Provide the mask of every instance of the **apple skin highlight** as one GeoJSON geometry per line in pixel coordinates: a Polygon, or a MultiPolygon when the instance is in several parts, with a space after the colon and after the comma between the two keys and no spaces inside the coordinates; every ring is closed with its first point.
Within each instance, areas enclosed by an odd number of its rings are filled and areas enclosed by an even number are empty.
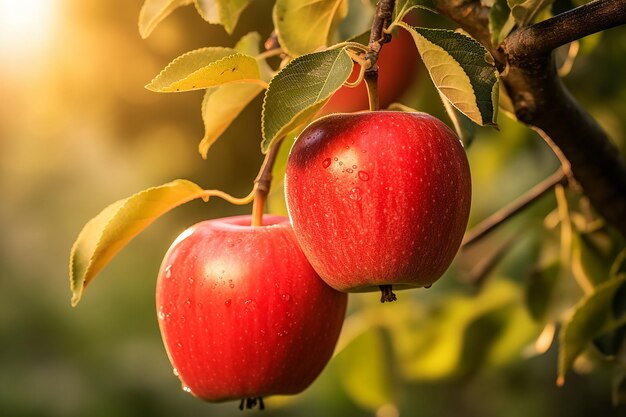
{"type": "Polygon", "coordinates": [[[251,215],[204,221],[188,229],[174,242],[164,258],[157,281],[156,302],[159,326],[169,358],[186,391],[202,399],[213,402],[298,393],[310,385],[331,358],[345,315],[347,296],[332,289],[319,278],[301,251],[287,217],[264,215],[263,226],[251,227],[251,215]]]}
{"type": "Polygon", "coordinates": [[[378,291],[381,285],[393,285],[394,289],[429,286],[445,272],[458,251],[469,217],[471,194],[470,169],[464,149],[458,137],[441,121],[425,113],[376,112],[329,115],[315,121],[302,132],[291,149],[286,168],[285,191],[289,215],[296,235],[304,253],[320,276],[334,289],[349,292],[378,291]]]}

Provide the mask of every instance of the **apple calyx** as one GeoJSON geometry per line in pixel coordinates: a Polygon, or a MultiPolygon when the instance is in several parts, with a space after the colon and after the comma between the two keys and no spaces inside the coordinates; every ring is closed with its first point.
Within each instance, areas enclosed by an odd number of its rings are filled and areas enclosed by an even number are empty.
{"type": "Polygon", "coordinates": [[[397,300],[396,296],[392,290],[392,285],[380,285],[381,295],[380,302],[383,303],[388,302],[392,302],[397,300]]]}
{"type": "Polygon", "coordinates": [[[255,408],[258,403],[259,409],[260,410],[264,410],[265,408],[264,402],[262,397],[250,397],[248,398],[242,398],[239,405],[239,409],[242,410],[247,409],[251,409],[255,408]]]}

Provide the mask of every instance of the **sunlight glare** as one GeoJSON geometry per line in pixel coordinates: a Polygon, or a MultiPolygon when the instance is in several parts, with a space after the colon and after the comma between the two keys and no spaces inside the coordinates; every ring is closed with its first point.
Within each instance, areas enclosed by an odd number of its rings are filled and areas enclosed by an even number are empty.
{"type": "Polygon", "coordinates": [[[11,61],[35,57],[43,53],[49,42],[53,40],[53,34],[61,0],[0,0],[0,59],[11,61]]]}

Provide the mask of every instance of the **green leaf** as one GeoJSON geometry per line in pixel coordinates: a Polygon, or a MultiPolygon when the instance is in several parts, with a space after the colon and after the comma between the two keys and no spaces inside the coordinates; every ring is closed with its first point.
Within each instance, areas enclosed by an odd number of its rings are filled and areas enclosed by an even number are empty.
{"type": "Polygon", "coordinates": [[[384,334],[380,328],[372,327],[358,336],[339,353],[333,360],[338,370],[337,374],[343,387],[354,402],[367,409],[374,410],[393,401],[393,393],[390,368],[393,362],[390,358],[385,346],[384,334]],[[364,362],[363,358],[368,358],[364,362]]]}
{"type": "Polygon", "coordinates": [[[190,4],[195,0],[145,0],[139,14],[139,20],[138,25],[140,34],[143,39],[147,38],[158,24],[177,8],[190,4]]]}
{"type": "Polygon", "coordinates": [[[410,32],[413,38],[421,56],[437,89],[460,111],[474,122],[480,125],[495,125],[498,107],[497,103],[498,95],[498,74],[492,57],[482,45],[467,35],[448,30],[419,28],[401,22],[397,24],[410,32]]]}
{"type": "Polygon", "coordinates": [[[188,52],[176,58],[156,77],[145,88],[158,92],[170,92],[187,91],[207,88],[230,83],[241,82],[263,83],[260,79],[259,67],[255,58],[239,53],[232,49],[217,47],[208,47],[188,52]]]}
{"type": "Polygon", "coordinates": [[[117,253],[138,234],[147,227],[160,216],[177,206],[197,198],[208,199],[208,193],[194,183],[184,180],[176,180],[160,186],[150,188],[125,199],[119,200],[106,208],[84,226],[73,245],[70,256],[70,286],[72,293],[71,305],[76,306],[81,299],[84,289],[117,253]]]}
{"type": "Polygon", "coordinates": [[[526,291],[526,301],[529,313],[537,321],[543,323],[548,319],[548,314],[550,311],[550,304],[555,294],[555,289],[560,276],[561,266],[559,262],[555,261],[542,268],[537,268],[530,273],[526,291]]]}
{"type": "Polygon", "coordinates": [[[612,400],[614,407],[616,407],[621,404],[626,404],[626,369],[618,369],[613,378],[612,387],[612,400]]]}
{"type": "MultiPolygon", "coordinates": [[[[593,339],[593,346],[607,359],[613,359],[617,357],[622,349],[622,345],[626,342],[626,325],[600,335],[593,339]]],[[[615,297],[617,297],[616,293],[615,297]]]]}
{"type": "MultiPolygon", "coordinates": [[[[505,330],[503,323],[498,317],[514,306],[521,304],[520,288],[509,282],[498,279],[490,282],[478,296],[449,295],[444,303],[440,303],[437,309],[426,316],[422,315],[415,318],[410,310],[401,315],[397,314],[390,325],[393,338],[393,346],[399,361],[402,365],[400,372],[409,380],[433,380],[453,376],[465,365],[470,367],[472,360],[463,360],[468,359],[486,360],[491,347],[481,343],[474,333],[479,326],[475,324],[482,319],[489,323],[489,334],[485,334],[484,342],[489,345],[495,343],[500,332],[505,330]]],[[[502,352],[494,351],[494,359],[502,352]]]]}
{"type": "Polygon", "coordinates": [[[466,148],[470,146],[476,134],[476,124],[474,123],[466,116],[450,103],[450,101],[438,90],[441,99],[445,109],[454,126],[456,132],[459,137],[466,148]]]}
{"type": "Polygon", "coordinates": [[[498,46],[511,31],[515,27],[515,22],[510,9],[506,0],[496,0],[490,10],[489,17],[489,28],[491,36],[491,41],[494,46],[498,46]]]}
{"type": "Polygon", "coordinates": [[[617,256],[612,264],[610,268],[610,274],[611,278],[615,278],[621,274],[626,274],[626,249],[623,249],[617,256]]]}
{"type": "Polygon", "coordinates": [[[575,360],[592,340],[603,333],[608,332],[624,324],[624,317],[617,319],[612,315],[612,301],[615,293],[626,280],[626,275],[622,275],[617,278],[606,282],[595,287],[594,292],[583,298],[576,307],[574,312],[570,319],[564,323],[559,335],[560,339],[558,373],[558,384],[563,385],[565,375],[575,360]]]}
{"type": "Polygon", "coordinates": [[[393,22],[396,23],[400,22],[411,10],[418,8],[428,10],[433,12],[437,12],[437,10],[433,0],[400,0],[396,2],[394,13],[393,22]]]}
{"type": "Polygon", "coordinates": [[[573,230],[571,244],[571,270],[573,274],[578,282],[589,282],[591,285],[596,286],[601,283],[606,281],[610,278],[608,261],[602,257],[600,252],[594,247],[592,241],[586,237],[586,235],[573,230]]]}
{"type": "Polygon", "coordinates": [[[282,48],[290,55],[295,57],[313,52],[327,45],[332,23],[339,10],[343,0],[310,0],[304,2],[300,0],[277,0],[273,10],[273,21],[282,48]]]}
{"type": "Polygon", "coordinates": [[[241,112],[263,89],[261,86],[254,84],[231,84],[213,88],[206,91],[203,99],[201,110],[205,133],[199,145],[199,151],[203,158],[206,159],[208,150],[241,112]]]}
{"type": "Polygon", "coordinates": [[[273,78],[265,94],[263,106],[262,123],[263,140],[261,149],[266,152],[274,141],[300,126],[307,123],[326,102],[335,91],[341,87],[351,74],[353,66],[352,60],[345,49],[334,49],[301,56],[294,59],[273,78]]]}
{"type": "MultiPolygon", "coordinates": [[[[209,148],[221,135],[242,111],[263,89],[260,85],[245,83],[235,83],[207,89],[203,99],[201,110],[205,131],[204,135],[199,145],[199,151],[203,158],[206,159],[209,148]]],[[[235,51],[251,56],[259,55],[259,45],[261,38],[257,32],[251,32],[241,38],[235,47],[235,51]]],[[[269,81],[271,70],[264,59],[259,64],[263,78],[269,81]]]]}
{"type": "Polygon", "coordinates": [[[196,8],[203,19],[212,24],[221,24],[225,29],[227,33],[232,34],[241,13],[253,0],[195,0],[196,8]]]}
{"type": "Polygon", "coordinates": [[[552,3],[552,0],[507,0],[512,15],[516,23],[521,27],[528,25],[544,8],[552,3]]]}

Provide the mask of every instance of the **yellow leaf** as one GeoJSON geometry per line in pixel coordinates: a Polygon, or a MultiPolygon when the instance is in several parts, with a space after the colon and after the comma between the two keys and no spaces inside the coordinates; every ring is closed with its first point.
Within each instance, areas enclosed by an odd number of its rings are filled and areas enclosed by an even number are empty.
{"type": "Polygon", "coordinates": [[[140,11],[138,24],[141,37],[145,39],[149,36],[156,26],[171,13],[180,6],[184,6],[192,3],[194,0],[145,0],[145,1],[140,11]]]}
{"type": "Polygon", "coordinates": [[[201,111],[205,129],[205,133],[199,145],[199,151],[203,158],[206,159],[209,148],[219,137],[239,114],[263,89],[261,86],[254,84],[230,84],[207,90],[203,99],[201,111]]]}
{"type": "Polygon", "coordinates": [[[70,256],[70,288],[73,294],[71,302],[73,306],[77,305],[85,288],[116,254],[138,234],[159,217],[173,208],[196,198],[208,199],[208,193],[197,185],[187,180],[176,180],[160,186],[150,188],[125,199],[119,200],[106,208],[84,226],[73,245],[70,256]]]}
{"type": "Polygon", "coordinates": [[[209,47],[192,51],[180,56],[174,60],[156,77],[145,88],[158,92],[168,92],[187,91],[208,88],[225,84],[239,82],[248,82],[266,85],[260,78],[259,67],[255,58],[237,52],[229,48],[209,47]]]}
{"type": "Polygon", "coordinates": [[[276,0],[273,12],[273,20],[281,46],[291,55],[295,57],[313,52],[327,45],[331,27],[336,16],[346,11],[341,6],[344,0],[312,0],[304,2],[300,0],[276,0]]]}

